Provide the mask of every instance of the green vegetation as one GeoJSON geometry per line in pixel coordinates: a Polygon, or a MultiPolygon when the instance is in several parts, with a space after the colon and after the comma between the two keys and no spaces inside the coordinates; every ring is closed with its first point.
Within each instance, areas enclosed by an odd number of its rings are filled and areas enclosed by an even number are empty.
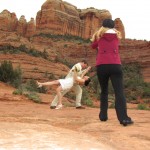
{"type": "Polygon", "coordinates": [[[138,104],[137,109],[142,110],[150,110],[150,108],[147,108],[149,107],[145,104],[138,104]]]}
{"type": "Polygon", "coordinates": [[[0,81],[11,84],[12,85],[15,87],[17,87],[21,84],[22,80],[22,73],[19,65],[15,70],[13,67],[12,63],[9,61],[3,61],[2,63],[1,61],[0,70],[0,81]]]}
{"type": "MultiPolygon", "coordinates": [[[[28,80],[27,79],[26,83],[22,83],[22,72],[19,66],[14,69],[12,64],[11,61],[2,61],[0,65],[0,81],[10,84],[17,88],[13,93],[14,94],[26,95],[28,97],[36,102],[40,103],[41,101],[39,97],[34,95],[40,92],[41,93],[46,93],[47,89],[43,87],[39,89],[38,90],[37,85],[34,79],[28,80]]],[[[134,101],[135,101],[139,98],[143,99],[149,99],[150,97],[150,83],[145,83],[143,80],[139,65],[137,64],[128,64],[122,66],[124,75],[124,86],[125,96],[127,100],[127,102],[134,101]]],[[[98,82],[97,75],[93,76],[89,86],[87,87],[83,87],[82,103],[89,106],[93,106],[93,101],[92,103],[91,97],[97,97],[97,99],[99,99],[100,93],[100,87],[98,82]]],[[[113,101],[114,103],[115,98],[113,88],[110,81],[109,83],[109,100],[113,101]]],[[[46,71],[43,75],[51,79],[55,79],[55,75],[53,74],[48,74],[46,71]]],[[[70,98],[75,99],[75,94],[70,92],[65,95],[66,96],[70,98]]],[[[147,109],[149,108],[144,108],[147,106],[140,104],[137,109],[147,109]]],[[[146,104],[150,103],[149,102],[148,100],[143,102],[145,103],[146,104]]],[[[113,102],[111,106],[110,107],[114,108],[114,104],[113,102]]],[[[91,71],[95,72],[95,69],[91,71]]],[[[35,68],[33,69],[37,69],[39,68],[35,68]]]]}
{"type": "MultiPolygon", "coordinates": [[[[91,98],[90,99],[90,95],[88,91],[87,87],[83,87],[82,90],[83,90],[82,97],[82,101],[81,99],[82,104],[89,106],[93,107],[91,106],[93,106],[93,102],[91,98]]],[[[76,99],[75,93],[71,91],[70,91],[66,93],[65,96],[66,97],[72,99],[76,100],[74,99],[76,99]]]]}
{"type": "Polygon", "coordinates": [[[93,106],[93,102],[90,97],[89,93],[86,88],[87,87],[83,87],[82,90],[83,90],[82,97],[82,103],[85,105],[89,106],[93,106]]]}
{"type": "MultiPolygon", "coordinates": [[[[127,102],[134,101],[132,100],[137,100],[139,98],[145,99],[150,97],[150,83],[148,83],[144,82],[141,72],[139,64],[133,63],[135,64],[125,64],[122,66],[124,77],[124,88],[125,96],[127,100],[127,102]]],[[[97,77],[96,75],[92,77],[91,88],[90,88],[97,98],[99,99],[100,93],[100,88],[97,77]]],[[[109,80],[109,98],[111,98],[111,100],[115,100],[114,91],[111,83],[109,80]]]]}
{"type": "MultiPolygon", "coordinates": [[[[58,35],[54,34],[49,34],[41,33],[37,35],[34,36],[40,36],[53,39],[55,41],[56,40],[57,41],[61,40],[68,41],[76,41],[80,43],[90,43],[90,39],[83,39],[83,38],[79,36],[75,36],[66,34],[67,35],[62,35],[56,34],[58,35]]],[[[65,44],[64,46],[66,46],[65,44]]]]}
{"type": "Polygon", "coordinates": [[[55,62],[59,62],[69,67],[70,69],[74,64],[71,63],[71,61],[67,60],[66,59],[61,57],[62,56],[57,55],[56,60],[55,58],[55,62]]]}
{"type": "Polygon", "coordinates": [[[44,48],[43,52],[38,51],[34,49],[28,49],[25,45],[21,45],[18,47],[14,47],[10,45],[6,46],[1,46],[0,49],[0,53],[8,54],[6,53],[13,54],[17,54],[22,52],[35,57],[41,57],[45,59],[48,59],[48,54],[46,50],[44,48]]]}
{"type": "Polygon", "coordinates": [[[110,104],[109,108],[113,108],[111,109],[115,108],[115,102],[114,101],[110,104]]]}
{"type": "Polygon", "coordinates": [[[16,95],[19,94],[19,95],[23,95],[27,96],[30,99],[38,103],[42,102],[41,101],[39,97],[36,93],[37,92],[38,92],[37,86],[35,81],[33,80],[28,81],[26,84],[23,84],[22,81],[22,72],[20,68],[21,67],[16,67],[18,68],[14,69],[11,61],[3,61],[2,63],[1,61],[0,70],[0,81],[10,84],[16,88],[18,88],[12,93],[16,95]]]}
{"type": "MultiPolygon", "coordinates": [[[[7,54],[16,54],[25,53],[31,56],[36,57],[41,57],[49,61],[53,61],[49,59],[49,55],[47,51],[46,50],[45,48],[43,51],[43,52],[38,51],[34,49],[28,49],[25,45],[21,45],[18,47],[14,47],[10,45],[6,45],[8,46],[0,46],[0,53],[7,54]]],[[[69,67],[71,67],[73,64],[69,62],[71,61],[67,60],[60,55],[60,53],[57,53],[57,58],[56,56],[55,62],[59,62],[64,64],[68,66],[69,67]]],[[[36,70],[39,68],[33,68],[36,70]]]]}
{"type": "Polygon", "coordinates": [[[30,79],[29,81],[28,79],[26,83],[21,83],[19,87],[13,92],[13,94],[18,95],[24,95],[30,99],[31,100],[32,100],[37,103],[41,103],[41,100],[37,93],[40,93],[38,92],[42,93],[46,92],[46,89],[44,88],[40,89],[42,88],[38,89],[37,86],[36,81],[34,79],[30,79]]]}
{"type": "Polygon", "coordinates": [[[40,98],[37,94],[38,93],[32,92],[24,94],[24,95],[30,99],[31,100],[32,100],[37,103],[41,103],[41,99],[40,98]]]}
{"type": "Polygon", "coordinates": [[[149,98],[150,96],[150,83],[148,83],[144,82],[141,72],[139,64],[126,64],[128,65],[123,65],[124,79],[125,94],[127,98],[127,101],[130,102],[132,100],[136,100],[138,97],[143,98],[149,98]]]}

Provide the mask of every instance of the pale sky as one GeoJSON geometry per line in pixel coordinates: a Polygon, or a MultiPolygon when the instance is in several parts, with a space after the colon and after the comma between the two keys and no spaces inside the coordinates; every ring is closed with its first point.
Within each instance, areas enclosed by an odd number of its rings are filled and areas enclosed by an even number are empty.
{"type": "MultiPolygon", "coordinates": [[[[78,8],[79,9],[84,9],[86,8],[93,7],[97,9],[105,9],[109,10],[112,15],[112,19],[119,18],[121,19],[123,23],[125,28],[126,38],[143,40],[145,39],[150,42],[150,29],[149,31],[150,25],[150,0],[99,0],[62,0],[68,2],[72,4],[78,8]]],[[[22,14],[23,14],[28,22],[32,16],[34,18],[36,17],[36,13],[40,10],[42,5],[46,0],[0,0],[0,12],[1,12],[5,9],[6,9],[11,12],[15,12],[17,16],[18,20],[22,14]]]]}

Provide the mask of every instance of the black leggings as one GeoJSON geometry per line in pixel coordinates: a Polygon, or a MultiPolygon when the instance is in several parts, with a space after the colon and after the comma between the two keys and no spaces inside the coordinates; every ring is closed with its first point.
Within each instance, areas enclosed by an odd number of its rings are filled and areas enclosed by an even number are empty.
{"type": "Polygon", "coordinates": [[[118,120],[121,121],[127,118],[128,117],[127,114],[126,101],[123,90],[123,75],[121,65],[117,64],[103,64],[105,65],[101,65],[97,66],[97,74],[101,89],[101,93],[100,98],[101,104],[100,109],[101,107],[101,113],[105,116],[107,116],[108,102],[108,82],[110,78],[112,85],[114,89],[115,95],[115,107],[118,120]]]}

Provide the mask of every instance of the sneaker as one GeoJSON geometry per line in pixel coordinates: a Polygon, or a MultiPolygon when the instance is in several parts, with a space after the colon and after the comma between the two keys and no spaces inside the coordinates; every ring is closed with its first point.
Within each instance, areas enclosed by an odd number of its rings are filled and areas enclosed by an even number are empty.
{"type": "Polygon", "coordinates": [[[55,109],[57,107],[55,106],[50,106],[50,109],[55,109]]]}
{"type": "Polygon", "coordinates": [[[60,105],[57,105],[55,109],[61,109],[62,108],[62,104],[58,104],[60,105]]]}
{"type": "Polygon", "coordinates": [[[42,86],[37,80],[37,84],[38,88],[41,88],[42,86]]]}
{"type": "Polygon", "coordinates": [[[83,106],[77,106],[76,109],[85,109],[85,107],[83,106]]]}
{"type": "Polygon", "coordinates": [[[41,88],[42,86],[43,85],[38,85],[38,88],[41,88]]]}

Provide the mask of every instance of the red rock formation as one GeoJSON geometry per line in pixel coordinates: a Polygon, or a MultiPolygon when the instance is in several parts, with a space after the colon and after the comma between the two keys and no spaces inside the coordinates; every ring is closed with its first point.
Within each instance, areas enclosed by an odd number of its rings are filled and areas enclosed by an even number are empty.
{"type": "MultiPolygon", "coordinates": [[[[25,16],[22,15],[19,20],[16,17],[15,13],[11,13],[7,10],[5,10],[1,13],[0,14],[0,19],[1,23],[0,26],[0,30],[7,31],[17,31],[18,34],[23,36],[30,37],[34,35],[34,34],[43,33],[56,34],[67,35],[67,34],[84,38],[90,38],[93,33],[100,27],[101,27],[102,21],[107,18],[112,18],[111,13],[107,10],[99,10],[92,8],[85,9],[81,10],[78,10],[77,7],[70,4],[61,0],[47,0],[42,6],[40,11],[38,13],[37,11],[36,22],[36,32],[35,29],[34,21],[32,18],[31,21],[27,23],[25,16]]],[[[122,32],[124,38],[125,36],[124,27],[120,19],[116,19],[116,26],[118,30],[122,32]]]]}
{"type": "Polygon", "coordinates": [[[35,23],[33,18],[31,18],[31,19],[27,24],[25,17],[26,16],[21,16],[19,20],[18,22],[18,20],[15,13],[11,13],[7,10],[3,10],[0,14],[0,30],[5,31],[10,31],[14,32],[15,31],[20,35],[28,37],[33,36],[34,33],[35,35],[35,30],[36,28],[35,23]]]}
{"type": "Polygon", "coordinates": [[[138,63],[140,66],[142,70],[142,72],[144,79],[146,82],[150,82],[150,66],[149,68],[150,64],[150,42],[139,40],[126,40],[128,39],[121,41],[120,51],[122,62],[123,63],[129,64],[130,63],[138,63]]]}
{"type": "Polygon", "coordinates": [[[125,40],[125,31],[124,26],[121,20],[119,19],[121,18],[116,18],[115,21],[115,28],[119,31],[121,32],[123,40],[124,38],[125,40]]]}
{"type": "MultiPolygon", "coordinates": [[[[41,33],[59,34],[63,35],[68,34],[81,37],[84,38],[90,38],[93,33],[100,27],[101,27],[102,21],[107,18],[112,18],[111,13],[107,10],[99,10],[92,8],[85,9],[83,10],[79,10],[74,6],[68,3],[64,2],[60,0],[47,0],[42,6],[40,11],[37,13],[36,20],[36,25],[37,33],[41,33]]],[[[119,31],[121,28],[121,32],[123,32],[123,37],[124,35],[124,28],[122,23],[119,19],[117,26],[119,31]]]]}
{"type": "Polygon", "coordinates": [[[26,31],[27,27],[27,22],[24,15],[22,15],[19,20],[17,25],[17,29],[16,29],[18,34],[24,36],[25,36],[26,31]]]}
{"type": "Polygon", "coordinates": [[[36,26],[37,32],[57,34],[63,34],[61,35],[68,34],[75,35],[79,35],[81,36],[81,25],[80,27],[81,22],[78,12],[75,6],[63,2],[59,0],[47,0],[42,6],[40,11],[37,13],[36,22],[36,26]]]}
{"type": "MultiPolygon", "coordinates": [[[[33,17],[27,24],[25,17],[22,15],[18,22],[15,13],[11,13],[5,9],[0,15],[0,46],[7,45],[11,45],[15,47],[19,47],[21,45],[25,45],[29,48],[34,48],[40,51],[47,50],[52,61],[57,58],[58,53],[62,59],[64,58],[68,60],[73,63],[74,63],[83,59],[86,58],[90,64],[94,66],[95,64],[96,51],[94,51],[90,48],[90,44],[88,44],[76,43],[69,41],[53,41],[52,39],[43,37],[33,37],[29,42],[27,38],[21,36],[29,37],[33,36],[35,32],[36,33],[62,34],[63,35],[68,34],[77,36],[85,38],[89,38],[101,25],[103,20],[107,18],[112,18],[111,13],[107,10],[99,10],[92,8],[85,9],[83,10],[79,10],[74,6],[61,0],[47,0],[42,6],[40,11],[37,13],[36,20],[36,32],[35,30],[35,26],[33,17]]],[[[142,68],[142,73],[144,77],[145,81],[150,82],[150,52],[149,54],[150,48],[150,42],[145,41],[129,40],[126,39],[121,41],[120,50],[121,58],[123,63],[129,63],[136,62],[140,64],[142,68]]],[[[123,38],[125,38],[125,31],[124,26],[121,20],[118,17],[115,21],[116,27],[122,34],[123,38]]]]}
{"type": "Polygon", "coordinates": [[[32,37],[35,33],[36,28],[34,18],[30,18],[32,19],[27,23],[26,33],[25,36],[28,37],[32,37]]]}
{"type": "Polygon", "coordinates": [[[103,20],[107,18],[112,18],[112,17],[109,11],[107,10],[98,10],[93,8],[90,8],[86,9],[80,11],[82,12],[79,13],[81,21],[82,19],[84,23],[83,34],[83,38],[87,38],[91,37],[91,35],[100,28],[103,20]]]}
{"type": "Polygon", "coordinates": [[[3,10],[0,14],[0,30],[7,31],[14,31],[16,28],[18,19],[17,18],[15,13],[11,13],[7,10],[3,10]]]}
{"type": "MultiPolygon", "coordinates": [[[[20,36],[14,32],[8,32],[0,31],[0,46],[4,46],[11,45],[15,47],[19,47],[21,45],[25,45],[28,49],[32,48],[42,52],[45,50],[48,52],[50,60],[54,61],[58,58],[62,60],[64,59],[67,60],[73,64],[83,59],[87,60],[91,66],[95,66],[96,52],[96,50],[91,49],[90,44],[91,43],[81,43],[77,40],[73,40],[73,41],[69,40],[53,39],[40,36],[35,36],[31,38],[33,39],[29,42],[27,38],[24,38],[20,36]]],[[[121,41],[120,47],[120,51],[121,59],[123,64],[128,63],[126,64],[133,63],[139,63],[142,69],[142,73],[145,81],[150,83],[150,52],[150,42],[137,40],[128,40],[126,39],[121,41]]],[[[0,60],[3,60],[1,56],[3,55],[0,55],[0,60]]],[[[17,60],[15,57],[16,61],[17,61],[18,57],[17,60]]]]}
{"type": "MultiPolygon", "coordinates": [[[[58,62],[58,63],[47,61],[49,60],[45,60],[39,57],[36,57],[30,56],[26,54],[1,54],[0,57],[1,58],[0,61],[1,62],[5,60],[11,60],[12,63],[14,67],[16,67],[20,66],[23,72],[23,80],[31,79],[47,81],[50,80],[49,77],[50,75],[54,75],[56,80],[57,79],[61,77],[59,76],[65,76],[69,69],[68,67],[58,62]]],[[[54,80],[54,79],[55,78],[51,79],[54,80]]]]}

